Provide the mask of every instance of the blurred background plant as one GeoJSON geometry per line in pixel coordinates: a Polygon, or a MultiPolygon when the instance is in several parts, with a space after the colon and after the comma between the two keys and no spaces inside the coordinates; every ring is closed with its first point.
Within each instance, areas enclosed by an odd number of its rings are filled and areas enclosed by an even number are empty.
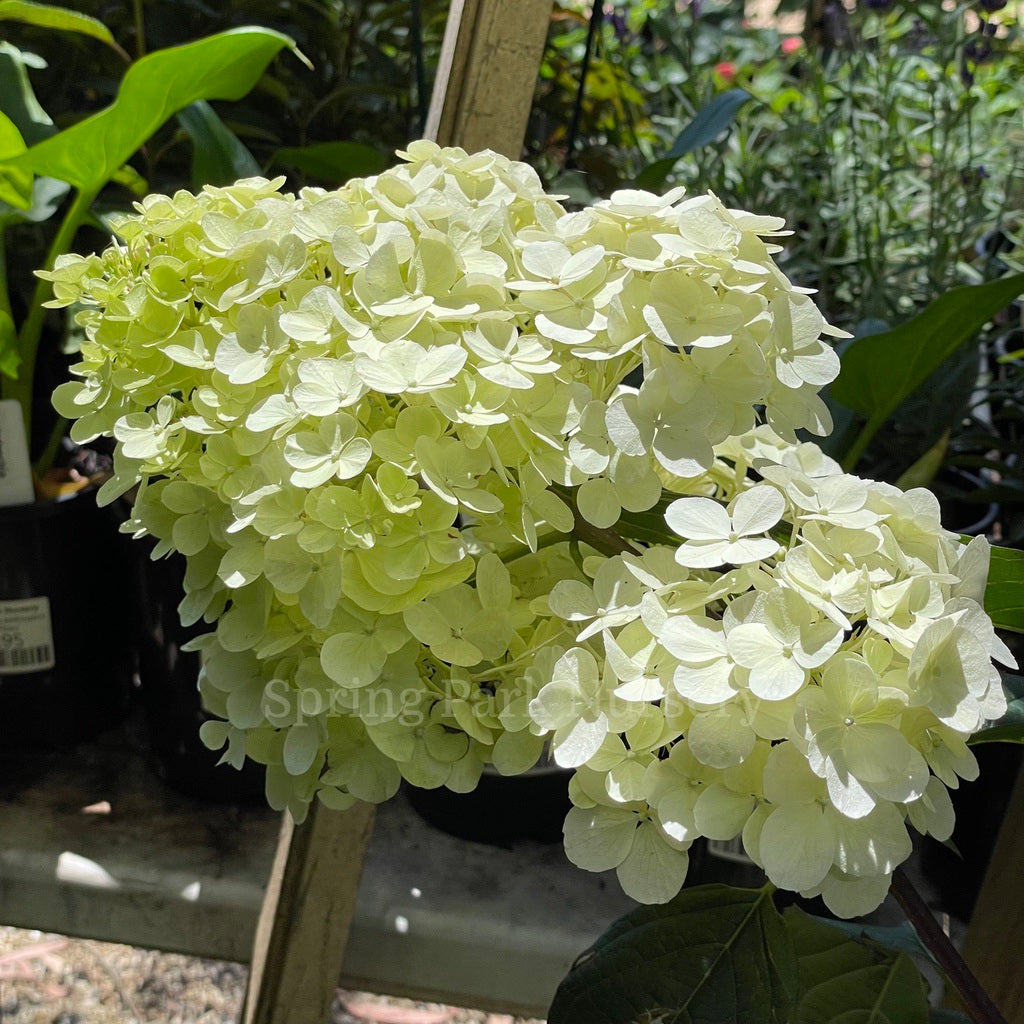
{"type": "Polygon", "coordinates": [[[994,231],[1015,221],[1024,203],[1023,60],[1016,14],[1001,0],[966,5],[870,0],[851,11],[829,0],[814,24],[800,11],[711,0],[646,0],[626,6],[606,4],[593,49],[572,153],[566,153],[578,69],[586,42],[589,7],[563,2],[555,16],[528,144],[530,153],[551,180],[568,177],[569,187],[599,196],[634,182],[653,187],[683,183],[691,191],[713,190],[728,204],[783,215],[796,234],[787,241],[783,267],[793,278],[818,289],[817,299],[833,322],[850,329],[865,321],[895,322],[908,316],[955,283],[992,277],[994,231]],[[696,120],[701,131],[677,141],[696,120]]]}
{"type": "MultiPolygon", "coordinates": [[[[37,3],[7,4],[0,11],[0,111],[5,117],[3,145],[4,177],[8,187],[1,213],[6,253],[3,308],[9,312],[0,343],[0,389],[30,410],[32,454],[42,475],[57,452],[61,429],[44,398],[64,379],[77,342],[71,319],[41,307],[49,293],[32,275],[69,248],[100,248],[109,237],[108,214],[129,209],[134,200],[148,193],[224,184],[256,174],[285,174],[292,189],[308,184],[335,185],[352,177],[375,173],[391,163],[393,151],[421,133],[428,97],[427,67],[435,65],[448,7],[443,0],[386,3],[369,0],[299,0],[295,3],[233,2],[210,6],[196,0],[136,0],[132,3],[80,0],[72,9],[37,3]],[[118,120],[115,131],[134,136],[141,149],[100,181],[90,182],[88,201],[72,200],[69,185],[82,186],[68,159],[66,172],[21,150],[64,135],[59,134],[113,104],[132,61],[253,23],[297,41],[301,60],[288,50],[263,73],[252,68],[256,88],[232,102],[193,102],[180,111],[172,104],[140,135],[118,120]],[[36,176],[27,208],[13,194],[34,158],[36,176]]],[[[167,96],[143,96],[144,86],[135,92],[136,103],[160,107],[167,96]]],[[[105,161],[105,155],[82,150],[81,163],[105,161]]]]}
{"type": "MultiPolygon", "coordinates": [[[[830,320],[860,337],[883,333],[913,318],[956,284],[978,284],[1006,272],[1024,207],[1024,55],[1016,0],[863,0],[855,6],[830,0],[641,0],[593,5],[578,0],[557,0],[524,151],[550,186],[580,205],[622,187],[711,189],[729,205],[782,215],[793,232],[779,258],[785,273],[812,289],[830,320]]],[[[128,58],[245,23],[263,24],[293,37],[313,68],[281,54],[247,96],[232,104],[197,104],[159,130],[93,206],[99,227],[107,210],[126,208],[138,194],[219,183],[254,173],[287,174],[289,187],[335,183],[384,168],[395,150],[421,131],[447,13],[447,0],[230,0],[213,6],[198,0],[79,0],[75,8],[107,24],[123,55],[89,37],[7,22],[0,92],[19,92],[29,80],[59,129],[108,104],[128,58]],[[62,73],[38,70],[47,61],[62,73]]],[[[1021,375],[995,352],[1022,348],[1011,309],[982,337],[981,366],[976,345],[964,343],[895,411],[877,440],[860,454],[862,470],[886,479],[967,486],[979,505],[1018,497],[1016,457],[1021,375]],[[946,467],[982,473],[982,485],[952,473],[946,467]]],[[[12,292],[24,294],[45,255],[46,227],[31,221],[10,229],[21,256],[12,270],[12,292]]],[[[842,456],[859,435],[856,413],[833,403],[838,427],[831,450],[842,456]]]]}
{"type": "MultiPolygon", "coordinates": [[[[778,260],[789,277],[817,290],[815,298],[831,321],[860,337],[880,336],[909,322],[957,285],[976,285],[1009,273],[1024,206],[1024,70],[1019,5],[1002,0],[974,0],[970,3],[888,0],[739,3],[728,0],[656,0],[600,7],[561,0],[555,13],[528,141],[529,154],[552,186],[582,204],[633,184],[656,190],[680,183],[692,194],[711,189],[728,205],[780,215],[792,231],[778,260]],[[587,57],[588,67],[581,90],[579,66],[587,57]]],[[[897,407],[863,446],[864,411],[830,401],[838,428],[826,447],[839,458],[851,452],[863,473],[903,484],[933,484],[965,529],[991,520],[992,504],[1024,499],[1024,476],[1017,463],[1024,437],[1024,362],[999,362],[999,353],[1024,347],[1018,307],[1010,305],[976,326],[897,407]]],[[[1009,515],[1003,525],[1006,539],[1024,539],[1020,515],[1009,515]]],[[[931,321],[931,330],[955,330],[954,325],[931,321]]]]}

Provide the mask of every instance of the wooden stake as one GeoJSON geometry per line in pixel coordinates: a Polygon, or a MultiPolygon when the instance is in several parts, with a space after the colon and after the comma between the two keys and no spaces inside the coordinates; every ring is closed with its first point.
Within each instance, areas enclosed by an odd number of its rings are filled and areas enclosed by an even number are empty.
{"type": "Polygon", "coordinates": [[[245,1024],[326,1024],[337,986],[355,904],[366,849],[372,830],[375,808],[362,802],[345,812],[331,811],[315,801],[304,824],[295,827],[287,812],[283,817],[279,842],[255,936],[250,975],[241,1021],[245,1024]]]}
{"type": "Polygon", "coordinates": [[[1024,768],[1018,776],[974,910],[964,944],[964,957],[981,983],[1008,1021],[1017,1024],[1024,1022],[1024,977],[1018,961],[1019,952],[1024,948],[1024,877],[1021,867],[1024,862],[1024,768]]]}
{"type": "Polygon", "coordinates": [[[520,156],[552,9],[552,0],[452,0],[424,134],[442,145],[458,145],[471,152],[488,148],[517,160],[520,156]]]}
{"type": "MultiPolygon", "coordinates": [[[[343,813],[332,812],[315,802],[305,823],[295,828],[286,814],[254,942],[251,972],[242,1018],[243,1024],[324,1024],[335,993],[353,913],[362,864],[372,829],[374,808],[362,803],[343,813]]],[[[552,0],[452,0],[436,81],[424,135],[443,145],[458,145],[470,152],[489,148],[516,160],[520,155],[552,8],[552,0]]]]}

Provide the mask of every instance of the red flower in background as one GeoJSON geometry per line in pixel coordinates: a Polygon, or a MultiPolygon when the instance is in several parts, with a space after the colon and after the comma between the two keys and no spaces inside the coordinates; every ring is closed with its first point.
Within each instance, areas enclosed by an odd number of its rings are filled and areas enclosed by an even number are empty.
{"type": "Polygon", "coordinates": [[[802,39],[798,36],[790,36],[783,39],[781,43],[781,50],[783,54],[790,55],[801,49],[803,45],[802,39]]]}
{"type": "Polygon", "coordinates": [[[728,81],[733,79],[736,74],[735,66],[730,62],[721,62],[715,65],[715,71],[719,76],[728,81]]]}

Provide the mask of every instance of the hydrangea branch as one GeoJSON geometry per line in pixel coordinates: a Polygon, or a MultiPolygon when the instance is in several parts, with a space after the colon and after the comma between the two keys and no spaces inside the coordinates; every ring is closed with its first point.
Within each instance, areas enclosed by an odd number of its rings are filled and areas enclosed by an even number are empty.
{"type": "Polygon", "coordinates": [[[1007,1024],[1005,1019],[942,928],[904,870],[899,867],[893,874],[891,892],[920,938],[955,988],[974,1024],[1007,1024]]]}
{"type": "Polygon", "coordinates": [[[571,510],[573,517],[572,536],[583,542],[602,554],[609,556],[614,556],[624,553],[639,555],[641,551],[619,534],[612,530],[595,526],[586,520],[581,514],[572,492],[562,488],[554,487],[550,488],[565,504],[571,510]]]}

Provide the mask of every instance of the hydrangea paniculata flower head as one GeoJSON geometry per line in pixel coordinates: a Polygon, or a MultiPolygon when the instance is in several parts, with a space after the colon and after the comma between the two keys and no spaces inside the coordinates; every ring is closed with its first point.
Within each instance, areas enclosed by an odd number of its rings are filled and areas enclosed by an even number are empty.
{"type": "Polygon", "coordinates": [[[77,303],[86,336],[76,378],[54,396],[78,440],[116,437],[115,471],[102,500],[136,489],[130,528],[187,557],[183,620],[210,622],[199,687],[219,721],[204,725],[204,739],[237,765],[246,755],[267,765],[268,800],[300,818],[313,798],[335,807],[390,798],[400,783],[471,790],[485,765],[515,775],[545,755],[575,770],[565,844],[573,861],[593,870],[616,868],[627,891],[646,902],[670,899],[684,879],[692,839],[742,837],[749,853],[779,885],[822,894],[842,914],[876,902],[908,846],[906,824],[944,836],[952,825],[945,788],[976,770],[964,738],[1003,708],[992,656],[1008,659],[980,605],[988,549],[942,531],[933,498],[849,477],[794,431],[832,428],[818,391],[838,373],[829,328],[805,292],[790,283],[771,259],[782,221],[725,208],[715,197],[622,191],[582,212],[567,213],[525,164],[417,141],[393,170],[336,189],[281,193],[281,178],[147,198],[115,225],[121,240],[100,255],[63,257],[50,274],[57,306],[77,303]]]}

